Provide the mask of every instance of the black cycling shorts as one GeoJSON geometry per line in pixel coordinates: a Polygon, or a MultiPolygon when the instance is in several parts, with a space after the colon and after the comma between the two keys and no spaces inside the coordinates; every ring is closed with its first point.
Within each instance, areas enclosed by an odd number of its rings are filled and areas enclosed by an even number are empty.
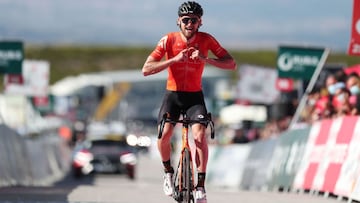
{"type": "Polygon", "coordinates": [[[204,99],[203,91],[195,92],[188,92],[170,91],[166,91],[162,103],[159,113],[158,118],[158,123],[159,125],[165,113],[169,113],[172,120],[176,120],[179,119],[181,113],[185,113],[190,120],[199,120],[200,124],[201,123],[207,124],[203,121],[206,121],[207,111],[204,99]]]}

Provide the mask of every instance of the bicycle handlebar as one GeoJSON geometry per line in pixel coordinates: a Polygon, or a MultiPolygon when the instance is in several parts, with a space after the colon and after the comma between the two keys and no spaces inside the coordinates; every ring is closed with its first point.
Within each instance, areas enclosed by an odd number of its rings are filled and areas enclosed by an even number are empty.
{"type": "MultiPolygon", "coordinates": [[[[187,118],[184,116],[183,119],[175,120],[170,119],[170,117],[169,113],[165,113],[160,123],[158,138],[159,140],[162,136],[163,130],[165,123],[182,123],[183,125],[187,125],[197,123],[201,123],[201,121],[197,120],[191,120],[187,118]]],[[[211,132],[211,139],[214,139],[215,135],[215,132],[214,123],[212,120],[212,118],[211,113],[208,113],[205,121],[207,122],[207,125],[210,124],[211,132]]],[[[182,114],[184,115],[186,114],[182,114]]]]}

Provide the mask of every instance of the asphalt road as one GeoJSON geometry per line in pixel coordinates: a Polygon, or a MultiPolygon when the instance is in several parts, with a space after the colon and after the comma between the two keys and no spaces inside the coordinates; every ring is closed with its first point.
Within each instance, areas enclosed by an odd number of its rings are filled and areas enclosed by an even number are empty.
{"type": "MultiPolygon", "coordinates": [[[[137,172],[137,179],[133,181],[124,176],[104,174],[91,176],[76,180],[69,176],[50,187],[6,187],[0,188],[0,203],[10,203],[14,202],[29,203],[123,203],[142,203],[146,202],[167,203],[175,202],[172,198],[165,196],[162,191],[162,182],[161,165],[157,157],[140,156],[139,165],[137,172]]],[[[326,198],[316,195],[293,193],[274,192],[252,191],[238,191],[215,188],[208,188],[207,190],[209,203],[228,202],[255,203],[301,203],[305,202],[310,203],[340,203],[334,198],[326,198]]]]}

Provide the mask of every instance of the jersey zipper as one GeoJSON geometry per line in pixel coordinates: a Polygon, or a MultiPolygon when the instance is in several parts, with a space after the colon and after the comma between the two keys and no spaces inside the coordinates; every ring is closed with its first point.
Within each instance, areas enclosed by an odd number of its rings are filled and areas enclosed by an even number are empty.
{"type": "MultiPolygon", "coordinates": [[[[187,82],[186,84],[188,71],[189,66],[188,68],[189,64],[189,59],[190,57],[188,52],[187,55],[186,62],[184,73],[184,78],[183,89],[184,91],[187,87],[187,82]]],[[[190,44],[188,40],[186,43],[186,47],[187,46],[186,48],[190,48],[189,47],[190,44]]]]}

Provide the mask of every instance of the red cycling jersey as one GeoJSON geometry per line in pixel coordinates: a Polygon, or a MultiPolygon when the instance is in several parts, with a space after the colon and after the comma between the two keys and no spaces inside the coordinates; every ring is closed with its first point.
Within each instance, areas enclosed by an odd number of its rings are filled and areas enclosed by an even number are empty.
{"type": "MultiPolygon", "coordinates": [[[[216,57],[220,58],[228,54],[226,50],[219,44],[217,40],[208,33],[200,32],[196,33],[195,38],[191,42],[187,42],[182,39],[180,32],[173,32],[168,34],[161,39],[157,45],[155,49],[151,54],[154,59],[160,61],[166,54],[166,60],[173,57],[183,50],[187,48],[192,47],[199,50],[200,54],[207,57],[209,49],[216,57]]],[[[187,58],[184,62],[175,63],[168,67],[168,74],[167,85],[166,89],[170,91],[174,91],[195,92],[202,90],[201,80],[204,67],[205,63],[199,60],[193,60],[188,57],[192,54],[190,52],[187,58]]]]}

